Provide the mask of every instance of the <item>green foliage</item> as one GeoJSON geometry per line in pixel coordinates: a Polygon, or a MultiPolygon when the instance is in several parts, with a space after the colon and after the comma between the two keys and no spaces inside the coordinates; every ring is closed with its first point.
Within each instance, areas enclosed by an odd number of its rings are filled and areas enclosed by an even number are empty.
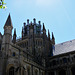
{"type": "Polygon", "coordinates": [[[6,3],[4,3],[4,0],[0,0],[0,9],[5,9],[6,8],[5,4],[6,6],[6,3]]]}

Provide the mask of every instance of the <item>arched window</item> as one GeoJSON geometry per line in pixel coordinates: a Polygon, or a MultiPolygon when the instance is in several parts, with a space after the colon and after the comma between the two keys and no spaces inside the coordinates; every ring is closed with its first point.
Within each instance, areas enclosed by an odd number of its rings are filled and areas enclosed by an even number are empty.
{"type": "Polygon", "coordinates": [[[14,67],[11,67],[9,70],[9,75],[14,75],[14,67]]]}
{"type": "Polygon", "coordinates": [[[35,75],[38,75],[38,71],[36,69],[35,71],[35,75]]]}
{"type": "Polygon", "coordinates": [[[24,75],[24,68],[22,71],[23,75],[24,75]]]}
{"type": "Polygon", "coordinates": [[[28,75],[30,75],[30,68],[28,68],[27,71],[28,75]]]}
{"type": "Polygon", "coordinates": [[[15,52],[13,52],[13,56],[15,56],[15,52]]]}
{"type": "Polygon", "coordinates": [[[51,72],[50,75],[54,75],[54,72],[51,72]]]}
{"type": "Polygon", "coordinates": [[[66,75],[66,71],[63,69],[59,71],[59,75],[66,75]]]}
{"type": "Polygon", "coordinates": [[[72,74],[73,75],[75,75],[75,67],[73,67],[71,68],[72,74]]]}
{"type": "Polygon", "coordinates": [[[63,58],[63,63],[67,63],[67,58],[63,58]]]}
{"type": "Polygon", "coordinates": [[[57,65],[56,64],[56,60],[53,60],[53,66],[57,65]]]}

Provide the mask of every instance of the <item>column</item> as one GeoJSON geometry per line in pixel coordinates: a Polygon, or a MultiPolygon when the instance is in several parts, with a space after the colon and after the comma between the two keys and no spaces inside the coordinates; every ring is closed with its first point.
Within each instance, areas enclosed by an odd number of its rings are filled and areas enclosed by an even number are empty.
{"type": "Polygon", "coordinates": [[[31,65],[31,74],[33,75],[33,65],[31,65]]]}
{"type": "Polygon", "coordinates": [[[21,67],[21,75],[23,75],[23,67],[21,67]]]}
{"type": "Polygon", "coordinates": [[[28,75],[27,70],[25,70],[26,74],[27,75],[28,75]]]}
{"type": "Polygon", "coordinates": [[[54,75],[56,75],[56,69],[54,72],[54,75]]]}
{"type": "Polygon", "coordinates": [[[66,72],[68,72],[65,74],[69,75],[72,75],[71,68],[67,68],[66,72]]]}

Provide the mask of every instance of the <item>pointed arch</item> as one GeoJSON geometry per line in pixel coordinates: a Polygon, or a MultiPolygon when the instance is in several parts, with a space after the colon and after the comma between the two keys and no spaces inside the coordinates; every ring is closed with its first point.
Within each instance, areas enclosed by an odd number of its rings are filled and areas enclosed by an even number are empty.
{"type": "Polygon", "coordinates": [[[63,69],[62,68],[59,72],[59,75],[66,75],[66,71],[63,69]]]}
{"type": "Polygon", "coordinates": [[[10,67],[9,70],[9,75],[14,75],[14,67],[10,67]]]}

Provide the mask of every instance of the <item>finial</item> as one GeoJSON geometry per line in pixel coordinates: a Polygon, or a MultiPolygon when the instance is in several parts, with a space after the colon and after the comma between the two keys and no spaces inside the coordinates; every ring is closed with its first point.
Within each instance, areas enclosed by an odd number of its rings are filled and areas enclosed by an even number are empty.
{"type": "Polygon", "coordinates": [[[36,19],[34,17],[33,21],[34,19],[34,25],[36,23],[36,19]]]}
{"type": "Polygon", "coordinates": [[[32,26],[32,22],[31,20],[31,24],[32,26]]]}
{"type": "Polygon", "coordinates": [[[39,25],[41,25],[41,21],[38,21],[39,25]]]}
{"type": "Polygon", "coordinates": [[[29,19],[27,19],[27,25],[29,25],[29,19]]]}
{"type": "Polygon", "coordinates": [[[48,36],[50,36],[50,33],[48,28],[48,36]]]}
{"type": "Polygon", "coordinates": [[[23,26],[22,28],[22,41],[23,39],[23,26]]]}
{"type": "Polygon", "coordinates": [[[50,41],[50,33],[48,28],[48,37],[50,41]]]}
{"type": "Polygon", "coordinates": [[[24,21],[23,25],[24,23],[24,29],[26,24],[24,21]]]}
{"type": "Polygon", "coordinates": [[[13,42],[15,45],[16,41],[16,27],[14,30],[13,38],[13,42]]]}
{"type": "Polygon", "coordinates": [[[23,24],[26,25],[25,21],[23,24]]]}
{"type": "Polygon", "coordinates": [[[54,39],[54,36],[52,31],[52,39],[54,39]]]}
{"type": "Polygon", "coordinates": [[[16,34],[16,27],[14,30],[14,34],[16,34]]]}
{"type": "Polygon", "coordinates": [[[43,22],[43,30],[45,30],[45,27],[43,22]]]}

